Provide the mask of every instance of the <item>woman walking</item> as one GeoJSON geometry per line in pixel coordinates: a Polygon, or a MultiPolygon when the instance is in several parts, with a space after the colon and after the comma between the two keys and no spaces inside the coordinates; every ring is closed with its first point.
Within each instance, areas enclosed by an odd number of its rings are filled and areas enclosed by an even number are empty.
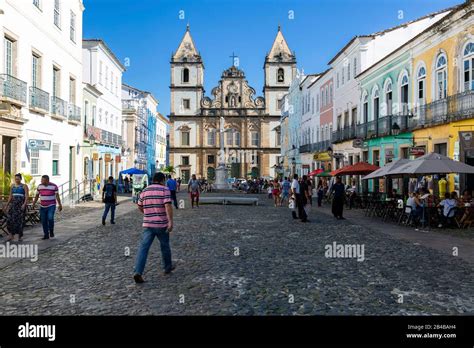
{"type": "Polygon", "coordinates": [[[10,234],[7,241],[14,240],[15,233],[18,234],[18,241],[22,241],[23,235],[23,231],[26,207],[29,195],[29,191],[28,186],[22,183],[22,178],[21,174],[15,174],[15,183],[11,187],[10,194],[5,210],[7,212],[7,228],[10,234]]]}
{"type": "Polygon", "coordinates": [[[274,203],[275,207],[281,206],[280,195],[280,184],[278,181],[278,179],[274,179],[272,191],[272,194],[274,199],[274,203]]]}

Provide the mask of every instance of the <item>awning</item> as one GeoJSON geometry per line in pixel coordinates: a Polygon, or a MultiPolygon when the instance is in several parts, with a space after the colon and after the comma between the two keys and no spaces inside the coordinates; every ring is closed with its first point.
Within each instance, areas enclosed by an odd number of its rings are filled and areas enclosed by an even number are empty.
{"type": "Polygon", "coordinates": [[[146,171],[140,170],[136,168],[131,168],[124,170],[119,173],[125,175],[142,174],[146,174],[146,171]]]}
{"type": "Polygon", "coordinates": [[[323,172],[323,169],[317,169],[315,170],[314,170],[307,175],[309,176],[314,176],[323,172]]]}
{"type": "Polygon", "coordinates": [[[318,177],[330,177],[332,176],[330,172],[329,171],[325,171],[316,175],[318,177]]]}
{"type": "Polygon", "coordinates": [[[351,175],[366,175],[380,168],[378,166],[370,164],[366,162],[359,162],[353,165],[349,165],[331,172],[332,176],[351,175]]]}
{"type": "Polygon", "coordinates": [[[332,159],[328,152],[323,152],[319,153],[315,153],[313,157],[314,160],[317,161],[331,161],[332,159]]]}

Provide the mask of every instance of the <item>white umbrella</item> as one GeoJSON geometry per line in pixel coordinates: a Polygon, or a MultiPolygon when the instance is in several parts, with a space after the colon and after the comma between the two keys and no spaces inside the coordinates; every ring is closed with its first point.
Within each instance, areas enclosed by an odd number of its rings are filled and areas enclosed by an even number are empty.
{"type": "Polygon", "coordinates": [[[363,177],[362,179],[365,180],[383,177],[386,176],[390,176],[392,171],[394,171],[401,166],[402,166],[412,161],[403,158],[397,160],[393,162],[388,163],[383,167],[363,177]]]}
{"type": "Polygon", "coordinates": [[[391,174],[424,175],[443,174],[458,173],[474,174],[474,167],[458,161],[455,161],[445,156],[435,153],[429,153],[414,160],[391,171],[391,174]]]}

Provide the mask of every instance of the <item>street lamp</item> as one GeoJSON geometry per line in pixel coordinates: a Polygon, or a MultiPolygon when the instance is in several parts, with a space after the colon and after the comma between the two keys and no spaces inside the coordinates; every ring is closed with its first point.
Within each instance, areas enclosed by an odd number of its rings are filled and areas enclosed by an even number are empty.
{"type": "Polygon", "coordinates": [[[394,136],[398,136],[400,132],[400,130],[401,130],[399,125],[395,122],[392,126],[391,131],[392,129],[392,133],[394,136]]]}

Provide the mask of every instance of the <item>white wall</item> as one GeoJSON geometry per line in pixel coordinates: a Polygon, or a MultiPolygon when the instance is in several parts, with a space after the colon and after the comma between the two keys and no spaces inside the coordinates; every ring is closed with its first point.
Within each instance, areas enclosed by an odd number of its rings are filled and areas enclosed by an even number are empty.
{"type": "MultiPolygon", "coordinates": [[[[77,106],[82,107],[82,0],[61,1],[61,30],[57,28],[53,22],[53,1],[41,1],[41,11],[30,1],[6,0],[2,6],[4,14],[0,16],[0,28],[2,36],[9,35],[16,41],[17,50],[14,76],[28,83],[28,89],[32,84],[32,55],[33,51],[41,57],[40,80],[38,87],[52,95],[52,76],[53,64],[60,69],[60,80],[58,97],[69,102],[69,80],[72,76],[75,80],[75,100],[70,101],[77,106]],[[75,42],[70,40],[70,23],[71,11],[75,12],[76,18],[75,42]]],[[[23,128],[23,137],[20,155],[21,171],[27,173],[31,173],[31,162],[25,149],[28,139],[37,139],[48,140],[60,144],[59,159],[59,175],[52,177],[52,151],[40,151],[39,172],[35,180],[39,183],[39,176],[43,174],[49,174],[52,181],[59,185],[69,181],[69,155],[70,147],[74,147],[73,155],[76,159],[75,172],[73,176],[77,179],[82,180],[82,156],[76,154],[76,145],[82,141],[82,129],[80,125],[70,123],[66,120],[56,120],[51,118],[49,113],[44,116],[30,112],[28,105],[21,110],[22,114],[28,121],[23,128]]],[[[0,69],[5,72],[5,61],[4,46],[3,41],[0,47],[0,69]]]]}

